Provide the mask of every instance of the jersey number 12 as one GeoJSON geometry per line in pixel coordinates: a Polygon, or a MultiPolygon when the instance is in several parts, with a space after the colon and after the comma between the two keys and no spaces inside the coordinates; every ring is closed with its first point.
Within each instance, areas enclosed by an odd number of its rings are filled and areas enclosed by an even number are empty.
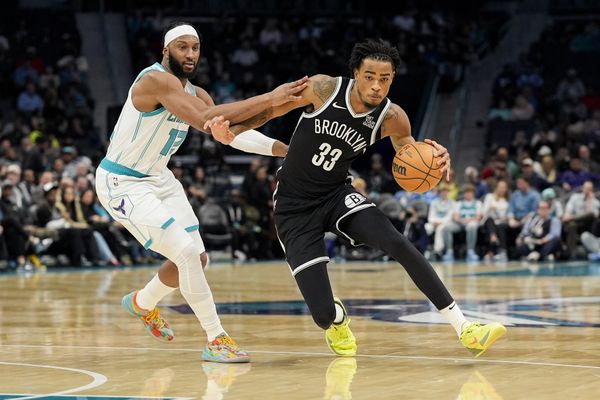
{"type": "Polygon", "coordinates": [[[328,143],[324,142],[319,147],[320,153],[316,154],[312,157],[312,161],[313,165],[317,166],[322,166],[323,169],[327,171],[331,171],[335,164],[342,154],[342,151],[339,149],[333,149],[328,143]],[[329,159],[326,161],[326,157],[329,159]]]}

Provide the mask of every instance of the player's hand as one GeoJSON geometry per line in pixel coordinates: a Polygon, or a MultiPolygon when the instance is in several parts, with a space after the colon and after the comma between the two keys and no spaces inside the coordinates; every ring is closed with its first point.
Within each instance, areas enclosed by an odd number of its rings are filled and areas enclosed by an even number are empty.
{"type": "Polygon", "coordinates": [[[292,101],[299,101],[302,97],[297,95],[308,86],[308,82],[309,80],[307,76],[305,76],[298,80],[288,83],[283,84],[279,86],[270,92],[272,106],[275,107],[286,103],[292,101]]]}
{"type": "Polygon", "coordinates": [[[224,116],[216,116],[206,122],[203,127],[205,131],[209,130],[214,138],[221,143],[228,145],[232,142],[235,137],[233,133],[229,128],[229,120],[224,120],[224,116]]]}
{"type": "Polygon", "coordinates": [[[424,142],[429,144],[434,147],[434,157],[441,157],[441,159],[437,162],[440,167],[441,165],[441,170],[442,174],[446,173],[446,180],[450,183],[450,179],[451,161],[450,156],[446,148],[435,141],[429,139],[425,139],[424,142]]]}

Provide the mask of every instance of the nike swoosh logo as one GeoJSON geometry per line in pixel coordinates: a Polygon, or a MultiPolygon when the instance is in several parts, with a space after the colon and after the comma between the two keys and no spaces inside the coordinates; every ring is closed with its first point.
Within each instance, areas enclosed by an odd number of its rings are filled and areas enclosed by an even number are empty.
{"type": "Polygon", "coordinates": [[[486,334],[479,342],[482,346],[485,345],[486,342],[489,336],[490,332],[489,330],[486,334]]]}
{"type": "Polygon", "coordinates": [[[449,310],[452,310],[456,305],[456,303],[452,304],[449,308],[449,310]]]}
{"type": "Polygon", "coordinates": [[[334,108],[342,109],[347,110],[347,108],[337,105],[337,102],[334,102],[333,105],[334,108]]]}

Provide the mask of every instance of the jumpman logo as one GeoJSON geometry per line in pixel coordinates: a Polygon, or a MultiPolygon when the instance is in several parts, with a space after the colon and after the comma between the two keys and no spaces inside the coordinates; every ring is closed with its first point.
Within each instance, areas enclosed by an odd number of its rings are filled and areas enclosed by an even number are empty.
{"type": "Polygon", "coordinates": [[[125,216],[126,214],[126,212],[124,208],[125,203],[125,199],[121,199],[121,202],[119,206],[117,207],[112,207],[115,211],[120,212],[125,216]]]}

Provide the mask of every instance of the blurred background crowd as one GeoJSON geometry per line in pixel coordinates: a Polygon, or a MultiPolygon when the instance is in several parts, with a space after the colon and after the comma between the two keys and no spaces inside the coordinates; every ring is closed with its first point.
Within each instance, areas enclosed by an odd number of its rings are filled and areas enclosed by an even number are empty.
{"type": "MultiPolygon", "coordinates": [[[[600,259],[600,203],[597,191],[600,186],[600,64],[600,18],[578,16],[573,18],[549,18],[537,40],[515,59],[506,61],[486,98],[490,105],[484,128],[485,144],[479,159],[471,160],[436,189],[421,195],[401,191],[390,175],[390,143],[377,143],[352,169],[355,187],[379,206],[405,235],[433,261],[456,260],[502,262],[512,259],[545,260],[587,258],[600,259]]],[[[161,256],[143,249],[97,202],[94,190],[94,168],[105,153],[106,137],[95,114],[98,105],[91,86],[91,57],[83,51],[81,28],[75,12],[56,6],[50,10],[7,9],[10,21],[0,27],[0,270],[47,265],[125,265],[154,262],[161,256]]],[[[511,15],[480,2],[466,2],[464,7],[451,7],[441,2],[402,2],[381,15],[366,13],[363,2],[328,2],[320,18],[311,18],[305,9],[278,9],[268,1],[251,14],[242,2],[225,14],[214,2],[212,15],[192,7],[183,15],[175,8],[134,7],[112,10],[123,14],[123,26],[133,74],[160,59],[163,26],[176,19],[191,20],[202,35],[202,58],[194,83],[206,89],[218,105],[269,91],[282,82],[313,74],[348,75],[347,58],[354,43],[366,37],[382,37],[398,47],[402,59],[390,97],[407,111],[416,130],[427,117],[427,95],[449,96],[463,88],[469,67],[492,55],[505,34],[511,15]]],[[[200,222],[201,233],[209,250],[220,250],[236,261],[283,258],[274,229],[271,198],[275,185],[274,172],[283,160],[248,156],[214,142],[210,136],[194,131],[172,160],[171,169],[183,184],[200,222]]],[[[365,248],[353,248],[337,237],[326,236],[329,254],[340,259],[381,259],[386,256],[365,248]]],[[[292,113],[261,128],[265,134],[288,142],[299,113],[292,113]]],[[[111,131],[115,112],[108,112],[104,130],[111,131]]]]}

